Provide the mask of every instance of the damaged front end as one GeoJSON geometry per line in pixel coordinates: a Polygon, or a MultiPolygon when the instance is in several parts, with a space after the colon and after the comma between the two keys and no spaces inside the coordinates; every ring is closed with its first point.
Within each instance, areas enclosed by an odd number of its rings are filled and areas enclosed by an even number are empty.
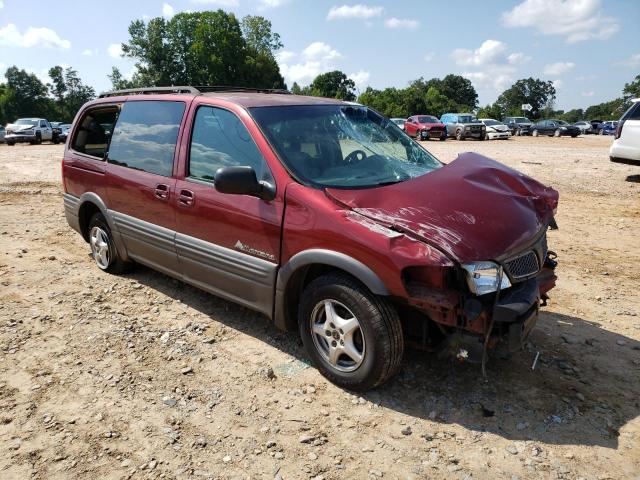
{"type": "MultiPolygon", "coordinates": [[[[517,254],[504,257],[495,261],[476,262],[448,268],[443,274],[442,288],[434,288],[418,278],[413,272],[407,271],[404,280],[409,297],[408,304],[437,324],[437,341],[423,338],[426,330],[416,331],[415,326],[407,325],[408,332],[419,345],[436,345],[441,352],[462,361],[480,362],[486,359],[487,351],[492,350],[503,355],[520,350],[537,321],[539,308],[545,305],[549,292],[555,285],[556,254],[547,248],[545,227],[541,236],[530,246],[517,254]]],[[[433,337],[434,332],[427,329],[427,333],[433,337]]]]}

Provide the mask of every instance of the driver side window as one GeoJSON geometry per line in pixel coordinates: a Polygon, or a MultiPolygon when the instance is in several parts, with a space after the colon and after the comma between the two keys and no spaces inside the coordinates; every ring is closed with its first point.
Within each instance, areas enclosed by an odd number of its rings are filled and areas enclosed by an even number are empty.
{"type": "Polygon", "coordinates": [[[213,181],[215,172],[220,168],[227,166],[251,166],[255,171],[258,179],[262,179],[268,170],[263,157],[245,126],[236,115],[225,109],[207,106],[201,106],[197,110],[191,139],[188,176],[202,180],[213,181]]]}

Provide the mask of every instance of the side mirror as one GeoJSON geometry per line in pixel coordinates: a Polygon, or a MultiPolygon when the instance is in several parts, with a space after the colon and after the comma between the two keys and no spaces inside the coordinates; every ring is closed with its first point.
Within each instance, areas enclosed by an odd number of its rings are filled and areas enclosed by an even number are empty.
{"type": "Polygon", "coordinates": [[[257,180],[256,174],[253,168],[249,166],[230,166],[219,168],[214,175],[214,185],[217,191],[228,194],[242,194],[254,196],[266,200],[272,200],[275,196],[275,187],[267,182],[257,180]]]}

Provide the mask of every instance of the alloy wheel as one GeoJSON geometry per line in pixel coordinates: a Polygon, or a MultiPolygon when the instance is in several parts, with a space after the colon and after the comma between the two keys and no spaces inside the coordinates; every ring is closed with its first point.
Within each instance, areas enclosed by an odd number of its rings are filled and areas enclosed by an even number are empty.
{"type": "Polygon", "coordinates": [[[109,244],[109,238],[106,232],[102,228],[95,226],[91,229],[90,236],[90,244],[93,258],[100,269],[105,270],[109,267],[111,259],[109,244]]]}
{"type": "Polygon", "coordinates": [[[353,372],[361,365],[364,359],[366,346],[364,336],[359,322],[355,315],[343,304],[333,299],[325,299],[317,304],[314,308],[310,319],[313,342],[316,349],[323,359],[333,368],[341,372],[353,372]]]}

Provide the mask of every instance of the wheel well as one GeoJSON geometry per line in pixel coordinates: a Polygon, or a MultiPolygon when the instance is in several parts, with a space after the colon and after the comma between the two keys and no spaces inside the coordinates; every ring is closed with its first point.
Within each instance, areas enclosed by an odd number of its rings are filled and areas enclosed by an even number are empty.
{"type": "Polygon", "coordinates": [[[352,278],[361,283],[357,278],[344,270],[330,265],[322,264],[310,264],[300,268],[293,273],[287,283],[285,293],[285,302],[284,302],[286,330],[296,330],[298,319],[298,310],[301,297],[306,286],[315,279],[323,275],[330,273],[341,273],[352,278]]]}
{"type": "Polygon", "coordinates": [[[86,201],[81,205],[78,213],[80,229],[82,233],[83,238],[88,242],[89,238],[88,226],[91,219],[95,214],[100,212],[100,208],[90,201],[86,201]]]}

